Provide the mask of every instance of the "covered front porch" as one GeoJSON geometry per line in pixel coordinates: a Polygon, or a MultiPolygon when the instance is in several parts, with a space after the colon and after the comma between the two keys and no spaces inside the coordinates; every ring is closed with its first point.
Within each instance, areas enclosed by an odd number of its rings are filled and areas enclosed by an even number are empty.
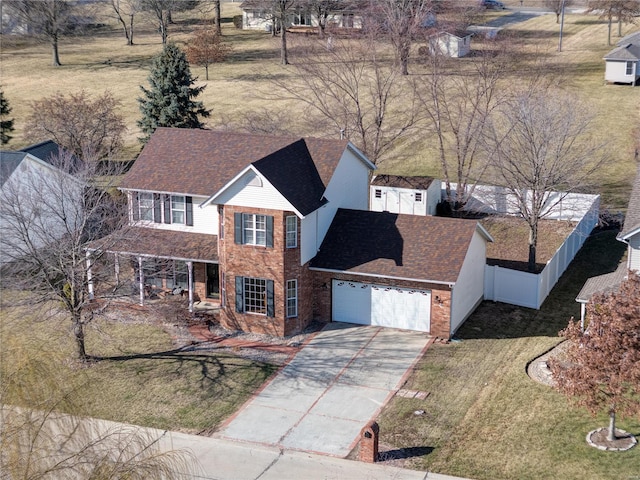
{"type": "MultiPolygon", "coordinates": [[[[172,295],[188,296],[189,312],[203,309],[214,310],[220,307],[221,294],[217,236],[213,235],[138,227],[131,227],[124,231],[111,233],[112,241],[102,242],[104,252],[114,254],[114,272],[116,283],[120,284],[123,267],[127,267],[128,275],[132,272],[133,282],[141,307],[147,302],[160,299],[172,295]]],[[[91,299],[94,295],[94,287],[92,279],[92,254],[96,249],[88,248],[87,253],[87,264],[89,293],[91,299]]]]}

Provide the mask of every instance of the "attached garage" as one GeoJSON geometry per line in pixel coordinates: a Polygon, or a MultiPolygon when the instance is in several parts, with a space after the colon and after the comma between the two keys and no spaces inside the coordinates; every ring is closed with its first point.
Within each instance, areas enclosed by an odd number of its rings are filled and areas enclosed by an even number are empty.
{"type": "Polygon", "coordinates": [[[419,290],[333,279],[332,284],[332,320],[358,324],[379,326],[428,332],[430,332],[431,292],[427,290],[419,290]]]}

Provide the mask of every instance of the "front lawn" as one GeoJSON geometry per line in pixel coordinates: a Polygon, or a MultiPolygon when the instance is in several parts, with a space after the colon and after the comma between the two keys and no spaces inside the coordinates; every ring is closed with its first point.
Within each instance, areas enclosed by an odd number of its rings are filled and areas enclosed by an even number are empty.
{"type": "Polygon", "coordinates": [[[249,360],[231,355],[195,349],[177,349],[170,336],[160,324],[134,321],[126,317],[124,321],[98,320],[87,329],[87,353],[107,358],[87,366],[72,361],[74,349],[69,322],[63,316],[35,308],[6,307],[16,292],[2,291],[3,308],[0,317],[0,375],[2,379],[1,402],[7,404],[20,404],[35,408],[58,408],[53,404],[66,396],[73,400],[59,405],[71,405],[72,413],[151,427],[196,433],[211,430],[236,410],[276,370],[276,366],[249,360]],[[45,366],[49,390],[43,390],[42,368],[33,369],[29,366],[45,366]]]}
{"type": "MultiPolygon", "coordinates": [[[[588,446],[584,438],[590,430],[607,425],[606,414],[594,419],[583,410],[570,406],[564,397],[550,388],[533,381],[526,374],[526,364],[561,341],[557,333],[572,315],[579,316],[579,308],[574,299],[587,277],[613,270],[624,253],[624,245],[615,240],[615,232],[610,231],[597,234],[590,238],[539,311],[486,301],[464,325],[450,344],[433,344],[404,388],[431,392],[425,401],[395,397],[380,417],[382,451],[417,452],[417,456],[408,455],[404,466],[477,479],[608,479],[633,478],[640,470],[640,449],[636,448],[624,453],[606,453],[588,446]],[[416,410],[424,410],[424,415],[414,415],[416,410]]],[[[640,435],[640,420],[621,420],[619,427],[640,435]]]]}

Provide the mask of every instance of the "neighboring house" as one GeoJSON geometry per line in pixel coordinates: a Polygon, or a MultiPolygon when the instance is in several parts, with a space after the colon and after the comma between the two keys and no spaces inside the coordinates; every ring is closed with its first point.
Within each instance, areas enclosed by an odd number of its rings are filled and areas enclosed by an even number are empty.
{"type": "Polygon", "coordinates": [[[628,83],[635,87],[640,76],[640,32],[636,32],[625,37],[616,43],[617,47],[608,53],[604,58],[605,62],[605,81],[613,83],[628,83]]]}
{"type": "Polygon", "coordinates": [[[441,199],[441,181],[431,177],[421,176],[412,177],[389,175],[377,175],[371,180],[370,195],[370,211],[387,211],[393,213],[420,215],[435,215],[437,206],[441,199]]]}
{"type": "MultiPolygon", "coordinates": [[[[273,27],[273,21],[272,8],[273,2],[268,0],[246,0],[239,6],[242,10],[243,24],[243,29],[247,29],[271,31],[273,27]]],[[[358,29],[362,28],[362,16],[356,11],[350,9],[344,8],[330,14],[327,19],[327,28],[354,28],[358,29]]],[[[318,27],[318,19],[316,15],[308,9],[302,8],[292,9],[287,19],[287,28],[292,27],[318,27]]]]}
{"type": "Polygon", "coordinates": [[[627,258],[626,262],[620,265],[614,272],[590,278],[585,284],[575,300],[581,304],[581,324],[584,325],[586,306],[594,294],[599,294],[606,293],[617,290],[620,284],[627,279],[629,271],[634,271],[640,274],[640,165],[639,165],[629,202],[626,216],[622,230],[617,236],[617,240],[627,244],[627,258]]]}
{"type": "Polygon", "coordinates": [[[285,336],[302,330],[313,320],[354,322],[420,330],[448,339],[482,299],[486,243],[492,240],[476,221],[393,214],[368,211],[369,177],[375,166],[347,140],[263,136],[201,130],[158,128],[123,181],[121,189],[129,197],[131,228],[127,232],[128,238],[117,240],[113,252],[134,258],[141,302],[150,286],[166,290],[178,286],[188,291],[191,309],[198,299],[220,306],[220,322],[228,328],[285,336]]]}
{"type": "MultiPolygon", "coordinates": [[[[61,181],[70,188],[85,188],[81,182],[52,164],[53,157],[47,155],[46,160],[33,155],[38,151],[34,148],[34,154],[23,151],[0,151],[0,213],[0,263],[4,264],[28,251],[25,247],[25,240],[37,248],[46,246],[46,241],[63,236],[67,226],[58,213],[48,211],[54,204],[62,206],[63,200],[57,201],[60,190],[61,181]],[[32,224],[29,232],[21,231],[14,218],[17,214],[24,222],[32,224]],[[52,202],[38,201],[38,198],[45,198],[55,196],[52,202]]],[[[69,195],[76,193],[69,190],[69,195]]]]}
{"type": "Polygon", "coordinates": [[[431,35],[429,38],[429,51],[431,55],[437,54],[455,58],[463,57],[469,54],[471,50],[471,39],[473,32],[463,31],[452,32],[444,31],[431,35]]]}

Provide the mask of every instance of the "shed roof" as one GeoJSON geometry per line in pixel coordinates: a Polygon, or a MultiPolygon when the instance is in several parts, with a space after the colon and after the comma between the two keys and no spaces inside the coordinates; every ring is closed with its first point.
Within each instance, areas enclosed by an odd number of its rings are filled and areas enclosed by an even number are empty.
{"type": "Polygon", "coordinates": [[[610,293],[617,290],[626,277],[628,271],[625,264],[623,263],[613,272],[589,278],[584,285],[576,298],[576,302],[585,303],[589,302],[593,295],[610,293]]]}
{"type": "Polygon", "coordinates": [[[318,189],[318,175],[324,188],[328,183],[344,152],[350,143],[346,140],[268,136],[194,129],[158,128],[153,134],[131,169],[123,179],[122,188],[194,195],[211,196],[228,184],[239,173],[253,163],[261,171],[268,172],[269,177],[281,186],[288,183],[307,182],[304,187],[315,193],[318,189]],[[317,171],[317,176],[300,178],[296,176],[302,171],[310,171],[309,157],[317,171]]]}
{"type": "Polygon", "coordinates": [[[419,190],[427,190],[434,180],[434,177],[422,176],[407,176],[385,175],[377,175],[372,179],[371,184],[375,186],[381,186],[410,189],[419,190]]]}
{"type": "Polygon", "coordinates": [[[626,44],[623,44],[609,52],[604,58],[605,60],[622,61],[635,61],[640,60],[640,44],[635,44],[630,43],[626,44]]]}
{"type": "Polygon", "coordinates": [[[474,233],[480,227],[476,221],[428,216],[403,215],[386,212],[380,212],[338,209],[333,221],[316,257],[310,263],[311,268],[355,273],[441,283],[456,283],[474,233]]]}
{"type": "Polygon", "coordinates": [[[640,31],[639,31],[627,35],[621,39],[615,44],[619,46],[629,44],[640,44],[640,31]]]}

